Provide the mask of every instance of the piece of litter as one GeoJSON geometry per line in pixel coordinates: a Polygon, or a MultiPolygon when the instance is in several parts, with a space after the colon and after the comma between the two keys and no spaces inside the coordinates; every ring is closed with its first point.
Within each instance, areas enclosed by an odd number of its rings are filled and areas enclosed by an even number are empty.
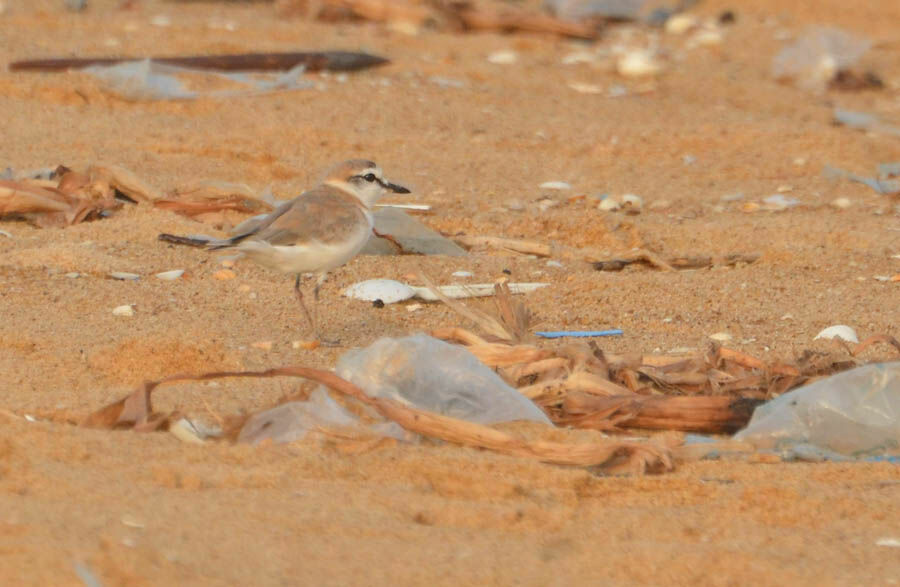
{"type": "Polygon", "coordinates": [[[876,546],[900,548],[900,539],[894,538],[882,538],[876,541],[876,546]]]}
{"type": "MultiPolygon", "coordinates": [[[[437,286],[437,289],[445,296],[452,299],[483,297],[494,295],[495,289],[495,284],[491,283],[487,284],[453,285],[437,286]]],[[[548,283],[508,283],[510,293],[515,294],[524,294],[551,285],[548,283]]],[[[415,297],[427,301],[438,301],[438,297],[427,287],[416,286],[411,289],[415,290],[415,297]]]]}
{"type": "Polygon", "coordinates": [[[181,269],[173,270],[162,272],[155,274],[158,279],[165,280],[174,280],[179,278],[183,275],[185,271],[181,269]]]}
{"type": "Polygon", "coordinates": [[[858,337],[854,329],[846,325],[833,325],[822,330],[815,336],[814,340],[821,339],[831,339],[838,338],[851,343],[858,343],[859,341],[858,337]]]}
{"type": "Polygon", "coordinates": [[[539,187],[542,189],[559,190],[569,190],[573,187],[566,182],[562,181],[550,181],[542,183],[539,187]]]}
{"type": "Polygon", "coordinates": [[[776,194],[764,198],[763,202],[766,209],[776,211],[781,211],[798,205],[801,202],[795,198],[787,198],[781,194],[776,194]]]}
{"type": "Polygon", "coordinates": [[[489,63],[501,65],[510,65],[514,64],[518,61],[518,57],[517,53],[511,50],[501,50],[489,54],[487,58],[489,63]]]}
{"type": "Polygon", "coordinates": [[[459,277],[464,278],[473,277],[474,273],[467,271],[457,271],[452,273],[453,278],[454,277],[459,277]]]}
{"type": "Polygon", "coordinates": [[[125,272],[113,272],[108,275],[113,279],[120,280],[130,280],[132,281],[140,279],[141,275],[137,274],[125,272]]]}
{"type": "Polygon", "coordinates": [[[591,337],[598,337],[623,335],[623,330],[619,329],[608,329],[610,330],[592,331],[560,331],[538,332],[534,333],[538,336],[545,338],[553,338],[574,337],[578,338],[591,337]]]}
{"type": "Polygon", "coordinates": [[[383,204],[376,204],[376,207],[387,208],[391,208],[404,210],[430,211],[432,208],[432,206],[427,204],[397,204],[385,203],[383,204]]]}
{"type": "Polygon", "coordinates": [[[115,307],[112,311],[113,315],[118,316],[134,316],[134,308],[130,305],[122,305],[115,307]]]}

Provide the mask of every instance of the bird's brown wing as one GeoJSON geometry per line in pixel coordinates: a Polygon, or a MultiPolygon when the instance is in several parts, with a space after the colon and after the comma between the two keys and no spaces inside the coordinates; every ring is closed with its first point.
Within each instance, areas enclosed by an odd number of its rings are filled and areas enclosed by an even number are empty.
{"type": "Polygon", "coordinates": [[[353,196],[327,186],[323,186],[309,191],[280,207],[251,233],[241,238],[264,241],[274,245],[300,245],[314,241],[328,244],[344,241],[368,225],[362,204],[353,196]]]}

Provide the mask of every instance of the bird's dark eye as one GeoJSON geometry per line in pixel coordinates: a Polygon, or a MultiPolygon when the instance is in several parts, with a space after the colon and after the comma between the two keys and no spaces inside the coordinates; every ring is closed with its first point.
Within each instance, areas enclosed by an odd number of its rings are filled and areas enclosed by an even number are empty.
{"type": "Polygon", "coordinates": [[[369,173],[363,176],[363,177],[366,181],[371,182],[373,182],[377,180],[377,178],[373,173],[369,173]]]}

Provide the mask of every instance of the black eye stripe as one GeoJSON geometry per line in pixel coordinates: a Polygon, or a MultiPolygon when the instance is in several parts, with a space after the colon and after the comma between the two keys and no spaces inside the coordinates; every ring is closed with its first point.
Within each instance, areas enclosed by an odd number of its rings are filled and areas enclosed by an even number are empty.
{"type": "Polygon", "coordinates": [[[363,175],[355,175],[351,178],[370,182],[376,182],[383,187],[387,187],[387,184],[382,179],[371,173],[363,175]]]}

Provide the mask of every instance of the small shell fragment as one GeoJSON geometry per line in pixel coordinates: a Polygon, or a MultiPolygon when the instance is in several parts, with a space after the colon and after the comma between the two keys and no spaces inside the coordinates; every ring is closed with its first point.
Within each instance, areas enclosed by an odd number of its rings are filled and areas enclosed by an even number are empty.
{"type": "Polygon", "coordinates": [[[496,51],[488,55],[487,59],[491,64],[506,65],[510,65],[515,64],[518,60],[518,56],[516,52],[511,50],[499,50],[501,51],[496,51]]]}
{"type": "Polygon", "coordinates": [[[398,281],[386,279],[373,279],[356,283],[348,287],[343,291],[343,295],[350,298],[364,301],[373,302],[379,298],[385,304],[392,304],[412,298],[415,294],[415,290],[408,285],[398,281]]]}
{"type": "Polygon", "coordinates": [[[132,305],[122,305],[115,307],[112,311],[113,315],[118,316],[134,316],[134,310],[132,305]]]}
{"type": "Polygon", "coordinates": [[[816,335],[815,340],[820,339],[831,339],[838,338],[848,342],[855,343],[859,342],[857,335],[853,328],[846,325],[833,325],[822,330],[816,335]]]}
{"type": "Polygon", "coordinates": [[[159,279],[169,281],[178,279],[183,275],[185,271],[181,269],[173,270],[161,272],[154,275],[159,279]]]}
{"type": "Polygon", "coordinates": [[[616,67],[619,74],[626,77],[643,77],[656,75],[661,72],[662,67],[652,50],[628,50],[620,56],[617,62],[616,67]]]}
{"type": "Polygon", "coordinates": [[[218,271],[213,274],[213,278],[219,280],[227,280],[234,279],[236,276],[235,272],[229,269],[223,269],[218,271]]]}
{"type": "Polygon", "coordinates": [[[836,199],[831,202],[831,206],[838,209],[847,209],[851,207],[852,203],[850,199],[846,197],[841,197],[836,199]]]}
{"type": "Polygon", "coordinates": [[[621,207],[619,203],[616,199],[611,197],[607,197],[602,200],[598,206],[598,209],[602,211],[616,211],[621,207]]]}
{"type": "Polygon", "coordinates": [[[473,273],[468,271],[464,271],[460,270],[462,271],[457,271],[452,273],[453,278],[454,277],[458,277],[463,278],[473,277],[473,273]]]}
{"type": "Polygon", "coordinates": [[[273,341],[258,341],[254,342],[249,345],[253,348],[266,351],[270,351],[273,347],[273,341]]]}
{"type": "Polygon", "coordinates": [[[562,181],[549,181],[543,183],[539,186],[541,189],[560,190],[569,190],[573,188],[569,183],[562,181]]]}
{"type": "Polygon", "coordinates": [[[709,338],[715,341],[720,342],[727,342],[732,340],[733,336],[726,332],[720,332],[709,335],[709,338]]]}
{"type": "Polygon", "coordinates": [[[698,26],[697,18],[691,15],[681,13],[683,14],[676,14],[667,19],[664,26],[664,29],[666,33],[677,35],[681,35],[698,26]]]}

